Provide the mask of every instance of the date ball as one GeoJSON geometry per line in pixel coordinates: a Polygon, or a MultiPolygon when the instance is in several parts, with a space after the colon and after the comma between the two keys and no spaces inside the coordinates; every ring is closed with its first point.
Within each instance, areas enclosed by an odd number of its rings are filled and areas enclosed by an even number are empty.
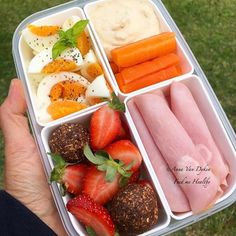
{"type": "Polygon", "coordinates": [[[89,142],[89,134],[86,128],[81,125],[82,124],[74,123],[66,123],[68,124],[63,124],[61,125],[52,132],[49,138],[49,145],[52,153],[56,153],[60,154],[65,161],[71,163],[80,162],[85,159],[83,152],[83,146],[89,142]]]}
{"type": "Polygon", "coordinates": [[[119,232],[129,234],[129,235],[142,233],[148,230],[157,223],[158,219],[158,207],[156,195],[151,187],[147,185],[142,185],[137,183],[135,184],[130,184],[120,190],[114,198],[111,203],[110,212],[113,220],[119,231],[119,232]]]}

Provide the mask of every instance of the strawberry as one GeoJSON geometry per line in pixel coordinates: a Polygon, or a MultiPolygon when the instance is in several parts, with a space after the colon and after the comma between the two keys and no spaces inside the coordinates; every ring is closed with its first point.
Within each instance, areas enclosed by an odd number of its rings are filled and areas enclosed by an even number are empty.
{"type": "Polygon", "coordinates": [[[128,181],[128,185],[130,183],[134,183],[138,181],[140,176],[140,169],[138,169],[138,170],[134,172],[131,176],[128,181]]]}
{"type": "Polygon", "coordinates": [[[131,171],[133,172],[137,171],[140,166],[142,161],[142,157],[138,149],[131,141],[127,140],[121,140],[110,144],[107,148],[106,146],[105,151],[109,153],[109,154],[114,160],[118,160],[122,162],[126,165],[133,163],[132,166],[131,171]]]}
{"type": "Polygon", "coordinates": [[[103,171],[98,170],[96,166],[91,166],[88,170],[84,178],[83,187],[82,193],[89,195],[96,203],[103,205],[105,204],[112,199],[114,195],[118,192],[119,188],[119,178],[120,176],[117,172],[114,177],[111,181],[107,181],[106,178],[106,173],[103,171]]]}
{"type": "Polygon", "coordinates": [[[103,149],[103,148],[111,143],[119,135],[121,128],[120,111],[125,111],[125,107],[123,103],[121,103],[117,96],[113,92],[112,95],[112,99],[113,100],[109,101],[108,105],[102,107],[93,113],[90,124],[90,141],[91,147],[95,150],[103,149]]]}
{"type": "Polygon", "coordinates": [[[94,202],[89,196],[85,195],[82,194],[68,201],[67,206],[68,211],[72,213],[76,218],[86,226],[88,226],[92,228],[98,236],[114,236],[115,234],[115,227],[113,222],[107,210],[102,206],[94,202]]]}
{"type": "Polygon", "coordinates": [[[87,170],[87,165],[83,164],[68,165],[63,159],[60,155],[51,154],[53,157],[55,163],[55,167],[51,173],[50,181],[52,182],[55,181],[61,184],[62,195],[64,195],[66,191],[72,194],[77,195],[82,191],[82,187],[83,179],[87,170]]]}
{"type": "Polygon", "coordinates": [[[94,150],[102,149],[113,141],[118,135],[121,128],[121,124],[119,112],[115,111],[111,108],[107,106],[104,106],[99,109],[93,113],[92,118],[90,124],[90,143],[91,145],[94,150]]]}
{"type": "Polygon", "coordinates": [[[121,127],[120,129],[117,137],[116,140],[126,139],[130,139],[130,133],[128,125],[123,121],[121,119],[121,127]]]}

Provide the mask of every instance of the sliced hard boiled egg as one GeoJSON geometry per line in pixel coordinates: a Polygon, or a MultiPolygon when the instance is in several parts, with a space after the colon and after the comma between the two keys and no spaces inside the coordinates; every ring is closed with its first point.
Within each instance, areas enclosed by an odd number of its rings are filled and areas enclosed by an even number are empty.
{"type": "Polygon", "coordinates": [[[90,49],[88,53],[85,55],[84,59],[84,63],[81,69],[81,74],[85,77],[91,82],[98,76],[103,74],[103,70],[98,61],[92,49],[90,49]]]}
{"type": "Polygon", "coordinates": [[[91,48],[86,55],[84,57],[84,62],[88,64],[90,63],[94,63],[98,62],[97,58],[93,50],[91,48]]]}
{"type": "Polygon", "coordinates": [[[86,91],[86,98],[87,100],[91,105],[97,103],[101,102],[101,99],[104,98],[110,98],[111,95],[109,87],[104,77],[104,75],[100,75],[89,85],[86,91]]]}
{"type": "Polygon", "coordinates": [[[57,26],[39,26],[29,25],[27,28],[22,31],[22,35],[26,42],[33,50],[34,51],[38,53],[45,49],[49,49],[51,47],[59,40],[59,36],[58,32],[60,28],[57,26]]]}
{"type": "Polygon", "coordinates": [[[99,63],[95,62],[97,63],[91,63],[87,64],[84,66],[83,66],[81,70],[81,74],[85,77],[91,82],[100,75],[104,74],[103,73],[103,70],[99,63]]]}
{"type": "Polygon", "coordinates": [[[80,69],[83,63],[83,59],[79,49],[75,48],[69,48],[63,51],[59,57],[53,61],[52,56],[52,48],[50,48],[44,50],[35,56],[34,57],[29,64],[28,73],[51,73],[63,71],[75,71],[80,69]]]}
{"type": "Polygon", "coordinates": [[[90,83],[86,79],[79,75],[75,73],[69,72],[59,72],[61,73],[56,73],[46,76],[40,83],[38,87],[37,94],[38,107],[39,111],[38,114],[38,118],[40,122],[45,123],[58,118],[69,114],[87,107],[87,104],[83,103],[86,90],[90,83]]]}
{"type": "Polygon", "coordinates": [[[70,114],[75,112],[79,111],[88,107],[86,104],[77,102],[75,101],[70,101],[66,100],[64,101],[58,101],[52,102],[49,106],[47,110],[48,112],[51,116],[53,120],[55,120],[70,114]]]}
{"type": "Polygon", "coordinates": [[[63,24],[62,29],[63,31],[67,31],[69,29],[75,25],[73,24],[75,24],[79,21],[81,20],[80,17],[74,15],[72,16],[71,16],[65,20],[65,22],[63,24]]]}

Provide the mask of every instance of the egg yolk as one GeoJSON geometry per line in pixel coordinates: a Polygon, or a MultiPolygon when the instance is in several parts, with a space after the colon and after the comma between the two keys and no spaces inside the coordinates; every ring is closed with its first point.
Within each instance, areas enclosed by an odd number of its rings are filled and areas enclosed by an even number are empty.
{"type": "Polygon", "coordinates": [[[87,105],[85,104],[74,101],[70,101],[66,100],[64,101],[57,101],[53,102],[49,105],[47,110],[50,115],[51,115],[52,119],[54,119],[55,120],[70,114],[81,110],[87,108],[87,105]]]}
{"type": "Polygon", "coordinates": [[[75,62],[73,61],[60,58],[58,59],[56,59],[49,63],[43,68],[42,73],[48,74],[50,73],[54,73],[62,71],[74,71],[76,68],[77,67],[75,62]]]}
{"type": "Polygon", "coordinates": [[[82,55],[82,56],[86,55],[91,47],[90,41],[89,40],[85,32],[83,31],[79,36],[77,39],[77,47],[80,51],[82,55]]]}
{"type": "Polygon", "coordinates": [[[86,68],[86,71],[88,75],[94,79],[98,76],[103,74],[103,71],[101,67],[98,63],[93,63],[89,64],[86,68]]]}
{"type": "Polygon", "coordinates": [[[51,101],[56,101],[59,99],[66,99],[73,100],[77,99],[80,95],[85,93],[86,88],[83,85],[76,81],[66,80],[67,81],[63,81],[54,85],[51,89],[49,97],[50,97],[51,101]]]}
{"type": "Polygon", "coordinates": [[[57,34],[60,29],[60,27],[58,26],[41,26],[29,25],[28,28],[32,33],[38,36],[49,36],[57,34]]]}

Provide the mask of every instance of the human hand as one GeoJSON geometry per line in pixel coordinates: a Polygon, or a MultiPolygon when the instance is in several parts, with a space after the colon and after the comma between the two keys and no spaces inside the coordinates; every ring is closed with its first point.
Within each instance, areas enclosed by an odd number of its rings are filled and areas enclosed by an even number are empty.
{"type": "Polygon", "coordinates": [[[34,213],[58,235],[66,235],[58,214],[57,210],[54,204],[52,197],[43,169],[39,154],[34,140],[30,133],[27,120],[24,114],[26,110],[26,104],[21,81],[17,79],[13,79],[11,82],[10,88],[8,96],[0,108],[0,126],[4,136],[5,148],[5,152],[4,187],[6,191],[18,200],[34,213]]]}

